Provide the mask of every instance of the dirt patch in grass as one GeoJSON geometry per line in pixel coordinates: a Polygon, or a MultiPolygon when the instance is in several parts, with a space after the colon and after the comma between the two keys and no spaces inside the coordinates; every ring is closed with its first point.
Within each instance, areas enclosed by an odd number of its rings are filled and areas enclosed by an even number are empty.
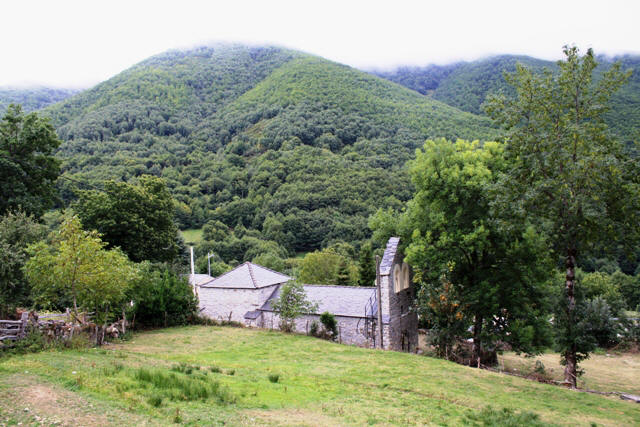
{"type": "Polygon", "coordinates": [[[0,421],[0,425],[9,425],[21,423],[25,425],[90,426],[104,426],[129,424],[142,425],[154,425],[156,424],[130,413],[111,407],[106,407],[104,403],[99,403],[88,400],[78,394],[54,385],[42,383],[41,379],[27,375],[12,375],[1,379],[3,397],[0,401],[0,420],[4,420],[5,424],[0,421]]]}
{"type": "Polygon", "coordinates": [[[346,425],[339,420],[325,415],[319,412],[301,409],[280,409],[276,410],[255,410],[245,411],[246,416],[248,416],[251,423],[255,425],[299,426],[319,427],[332,426],[337,426],[346,425]]]}

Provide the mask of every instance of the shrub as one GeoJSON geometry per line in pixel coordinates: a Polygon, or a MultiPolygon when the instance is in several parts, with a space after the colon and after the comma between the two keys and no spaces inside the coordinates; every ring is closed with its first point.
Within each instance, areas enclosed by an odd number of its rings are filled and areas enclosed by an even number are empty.
{"type": "Polygon", "coordinates": [[[280,378],[279,374],[270,374],[269,373],[268,378],[271,383],[278,383],[280,378]]]}
{"type": "Polygon", "coordinates": [[[148,263],[143,263],[141,267],[140,277],[132,287],[129,297],[134,303],[131,315],[135,316],[136,324],[148,327],[163,327],[185,325],[194,321],[197,313],[197,301],[187,280],[166,269],[162,271],[155,269],[148,263]]]}
{"type": "Polygon", "coordinates": [[[292,332],[295,328],[295,319],[305,313],[313,312],[317,309],[317,305],[310,302],[306,299],[306,294],[302,285],[294,281],[289,281],[280,288],[280,295],[273,304],[273,308],[278,314],[280,318],[280,329],[286,332],[292,332]]]}
{"type": "Polygon", "coordinates": [[[314,320],[311,324],[310,327],[309,331],[310,335],[314,336],[318,336],[319,326],[318,322],[314,320]]]}
{"type": "Polygon", "coordinates": [[[337,322],[334,315],[328,312],[324,312],[320,317],[320,320],[323,326],[325,331],[329,334],[331,339],[336,339],[338,334],[337,327],[337,322]]]}

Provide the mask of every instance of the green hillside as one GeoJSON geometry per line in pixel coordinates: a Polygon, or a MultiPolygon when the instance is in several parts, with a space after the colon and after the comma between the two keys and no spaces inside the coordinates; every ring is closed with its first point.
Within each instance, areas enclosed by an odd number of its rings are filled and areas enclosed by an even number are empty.
{"type": "MultiPolygon", "coordinates": [[[[0,359],[0,390],[7,399],[0,399],[0,417],[10,425],[35,423],[34,416],[48,426],[56,418],[63,425],[125,425],[169,425],[178,416],[184,425],[276,425],[319,426],[352,425],[449,425],[534,426],[567,425],[632,426],[640,424],[640,412],[635,403],[622,401],[618,397],[583,393],[516,377],[463,366],[448,361],[399,352],[374,350],[342,345],[310,337],[263,330],[226,327],[192,327],[150,331],[136,334],[131,341],[100,348],[45,352],[0,359]]],[[[608,363],[619,363],[614,356],[608,363]]]]}
{"type": "MultiPolygon", "coordinates": [[[[487,119],[466,113],[380,78],[320,58],[280,48],[227,45],[163,54],[149,59],[99,85],[44,111],[51,116],[61,138],[65,141],[59,151],[66,177],[97,186],[105,179],[130,180],[145,173],[164,177],[181,206],[178,213],[181,228],[197,228],[214,219],[237,231],[238,248],[226,252],[215,246],[216,252],[230,253],[226,260],[243,261],[251,238],[274,240],[279,254],[313,250],[341,240],[357,244],[368,237],[366,218],[380,206],[396,206],[410,197],[411,189],[403,164],[428,137],[487,139],[497,134],[487,119]]],[[[72,201],[77,184],[63,178],[60,185],[65,202],[72,201]]]]}
{"type": "MultiPolygon", "coordinates": [[[[480,115],[484,114],[482,106],[488,94],[502,92],[513,95],[513,91],[504,78],[504,73],[515,72],[517,62],[539,72],[546,68],[553,70],[557,67],[554,62],[525,56],[503,55],[470,62],[452,64],[447,66],[401,67],[394,72],[376,73],[381,77],[397,83],[462,110],[480,115]]],[[[598,57],[600,64],[596,72],[600,74],[609,68],[613,62],[620,61],[624,70],[633,70],[632,75],[628,83],[612,98],[612,109],[607,116],[607,120],[612,130],[626,141],[637,140],[640,126],[640,56],[623,56],[614,58],[598,57]]]]}
{"type": "Polygon", "coordinates": [[[70,97],[80,91],[76,89],[66,89],[42,87],[16,88],[0,88],[0,117],[6,112],[7,107],[11,104],[21,104],[24,112],[29,112],[41,109],[70,97]]]}

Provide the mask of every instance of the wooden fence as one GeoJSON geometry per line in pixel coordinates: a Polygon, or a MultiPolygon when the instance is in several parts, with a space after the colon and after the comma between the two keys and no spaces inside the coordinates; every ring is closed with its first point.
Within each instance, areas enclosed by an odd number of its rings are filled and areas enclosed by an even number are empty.
{"type": "Polygon", "coordinates": [[[14,321],[10,320],[0,320],[0,341],[11,340],[16,340],[24,338],[28,324],[29,314],[28,312],[23,312],[21,316],[21,320],[14,321]]]}

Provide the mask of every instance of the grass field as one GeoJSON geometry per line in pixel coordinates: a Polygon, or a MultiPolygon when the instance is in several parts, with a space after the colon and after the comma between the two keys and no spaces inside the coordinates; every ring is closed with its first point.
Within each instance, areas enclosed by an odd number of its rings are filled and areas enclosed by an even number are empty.
{"type": "MultiPolygon", "coordinates": [[[[593,354],[586,360],[580,363],[580,367],[584,370],[584,374],[578,379],[578,386],[582,388],[606,392],[616,391],[640,395],[640,354],[605,352],[600,351],[593,354]]],[[[543,365],[547,378],[559,381],[563,380],[564,367],[560,363],[560,356],[556,353],[550,353],[530,358],[519,356],[513,353],[507,353],[499,357],[500,366],[510,371],[515,369],[520,373],[526,374],[534,371],[536,361],[540,361],[543,365]]]]}
{"type": "Polygon", "coordinates": [[[193,229],[181,230],[180,233],[182,237],[187,245],[196,245],[202,241],[203,231],[201,227],[200,229],[193,229]]]}
{"type": "Polygon", "coordinates": [[[496,409],[509,408],[537,413],[544,422],[565,425],[640,425],[640,406],[619,399],[578,392],[416,355],[363,349],[331,343],[312,338],[251,329],[194,326],[137,333],[131,341],[98,349],[51,351],[0,360],[0,418],[5,424],[42,425],[62,424],[77,425],[166,425],[175,422],[187,425],[463,425],[470,423],[470,417],[489,405],[496,409]]]}

